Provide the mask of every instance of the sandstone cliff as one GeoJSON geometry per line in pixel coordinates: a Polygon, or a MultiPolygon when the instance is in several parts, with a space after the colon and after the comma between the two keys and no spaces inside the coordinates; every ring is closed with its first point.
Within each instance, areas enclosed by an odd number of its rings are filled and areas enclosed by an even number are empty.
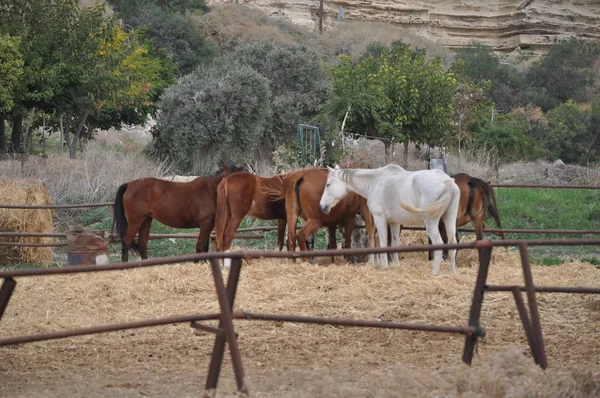
{"type": "MultiPolygon", "coordinates": [[[[324,5],[324,29],[333,29],[338,23],[338,11],[342,8],[344,17],[342,23],[349,21],[375,21],[392,23],[407,29],[412,33],[435,41],[451,49],[466,45],[474,39],[483,42],[501,52],[510,52],[517,48],[525,49],[535,52],[544,52],[548,46],[567,37],[573,36],[590,39],[600,40],[600,1],[596,0],[419,0],[412,1],[402,0],[347,0],[329,1],[325,0],[324,5]]],[[[283,16],[296,23],[311,29],[318,29],[318,19],[319,0],[239,0],[247,4],[260,8],[270,14],[283,16]]],[[[214,0],[208,3],[232,2],[236,0],[214,0]]]]}

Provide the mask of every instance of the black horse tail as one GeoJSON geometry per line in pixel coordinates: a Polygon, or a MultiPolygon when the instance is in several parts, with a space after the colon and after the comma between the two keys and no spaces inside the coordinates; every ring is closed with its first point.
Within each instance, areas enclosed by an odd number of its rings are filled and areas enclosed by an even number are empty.
{"type": "Polygon", "coordinates": [[[113,218],[113,231],[117,232],[122,242],[124,242],[128,226],[128,222],[126,217],[125,212],[123,201],[123,196],[128,186],[127,182],[118,188],[115,199],[114,203],[113,218]]]}
{"type": "MultiPolygon", "coordinates": [[[[494,192],[492,188],[489,184],[482,180],[478,178],[472,178],[471,183],[482,191],[485,199],[485,208],[489,215],[493,217],[499,229],[503,229],[498,209],[494,192]]],[[[500,235],[502,239],[506,239],[504,233],[501,231],[497,233],[500,235]]]]}

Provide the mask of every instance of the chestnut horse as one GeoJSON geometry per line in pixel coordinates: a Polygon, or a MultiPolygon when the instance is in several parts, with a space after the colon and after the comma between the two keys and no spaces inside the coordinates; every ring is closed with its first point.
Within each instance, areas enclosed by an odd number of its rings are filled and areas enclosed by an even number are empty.
{"type": "MultiPolygon", "coordinates": [[[[273,177],[265,178],[246,172],[230,174],[222,180],[217,189],[217,210],[215,224],[216,246],[218,251],[225,251],[230,249],[233,237],[243,218],[248,215],[254,218],[265,220],[278,220],[277,245],[280,251],[283,247],[286,215],[284,200],[276,198],[263,192],[267,187],[269,191],[280,191],[283,183],[282,177],[278,175],[273,177]]],[[[224,264],[228,266],[228,260],[224,264]]]]}
{"type": "Polygon", "coordinates": [[[241,168],[233,166],[229,168],[223,164],[223,170],[214,176],[197,178],[189,182],[172,182],[154,178],[144,178],[128,182],[120,186],[117,191],[114,205],[113,226],[119,234],[122,244],[122,262],[128,261],[128,253],[130,249],[138,251],[142,259],[147,259],[147,244],[153,219],[172,228],[201,228],[196,245],[196,252],[208,252],[210,235],[214,226],[216,210],[217,186],[226,175],[242,170],[241,168]],[[137,242],[133,239],[138,235],[137,242]]]}
{"type": "MultiPolygon", "coordinates": [[[[483,239],[484,221],[489,215],[493,217],[499,229],[503,229],[494,193],[492,187],[487,183],[481,179],[469,175],[465,173],[459,173],[451,177],[453,177],[460,190],[460,198],[457,221],[457,227],[461,227],[472,221],[474,226],[477,241],[483,239]]],[[[448,241],[443,221],[439,223],[439,228],[444,244],[448,241]]],[[[502,239],[506,239],[503,232],[496,232],[502,239]]],[[[429,259],[431,260],[433,252],[429,252],[429,259]]],[[[447,257],[447,250],[444,250],[444,257],[447,257]]],[[[458,243],[458,231],[456,237],[458,243]]]]}
{"type": "MultiPolygon", "coordinates": [[[[324,214],[319,208],[319,202],[324,189],[328,173],[327,169],[315,168],[308,168],[293,172],[283,178],[283,189],[279,194],[279,198],[284,198],[287,218],[288,240],[288,250],[295,251],[296,238],[301,251],[307,251],[306,239],[319,228],[326,227],[329,233],[329,240],[328,249],[337,249],[335,234],[338,225],[343,225],[344,241],[344,248],[350,248],[357,215],[360,209],[360,196],[354,193],[349,195],[334,207],[330,213],[324,214]],[[296,225],[299,217],[307,221],[304,225],[296,234],[296,225]]],[[[363,214],[363,218],[369,219],[370,215],[363,214]]]]}

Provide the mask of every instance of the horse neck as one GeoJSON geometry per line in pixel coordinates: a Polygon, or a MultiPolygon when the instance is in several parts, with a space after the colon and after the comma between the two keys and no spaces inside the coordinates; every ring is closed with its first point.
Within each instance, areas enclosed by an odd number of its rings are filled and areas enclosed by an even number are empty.
{"type": "Polygon", "coordinates": [[[364,197],[367,197],[369,192],[371,191],[377,178],[377,170],[361,169],[347,169],[346,173],[343,179],[347,184],[350,190],[364,197]]]}

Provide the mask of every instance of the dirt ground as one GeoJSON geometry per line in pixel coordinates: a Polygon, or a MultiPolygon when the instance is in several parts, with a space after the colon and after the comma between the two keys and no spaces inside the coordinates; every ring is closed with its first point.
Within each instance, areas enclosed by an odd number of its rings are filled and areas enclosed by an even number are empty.
{"type": "MultiPolygon", "coordinates": [[[[511,295],[490,292],[483,303],[482,324],[488,331],[470,368],[460,362],[465,337],[459,335],[239,320],[235,324],[251,397],[552,397],[557,396],[586,397],[600,396],[600,296],[563,294],[537,294],[549,366],[545,372],[533,364],[511,295]]],[[[202,396],[214,335],[192,330],[187,323],[12,346],[0,347],[0,397],[191,397],[202,396]]],[[[450,275],[445,262],[440,275],[433,277],[424,253],[406,254],[400,264],[383,271],[375,266],[346,264],[339,260],[332,266],[262,260],[244,265],[236,305],[238,310],[447,325],[466,325],[476,272],[476,255],[465,250],[459,254],[458,275],[450,275]]],[[[135,270],[19,279],[17,288],[0,326],[0,336],[4,337],[102,324],[217,311],[217,301],[208,264],[189,263],[135,270]]],[[[573,262],[559,266],[533,268],[535,284],[551,286],[600,286],[600,270],[588,263],[573,262]]],[[[489,284],[520,284],[522,279],[518,254],[498,248],[493,256],[489,284]]],[[[217,393],[218,397],[237,396],[230,360],[226,357],[217,393]]]]}

